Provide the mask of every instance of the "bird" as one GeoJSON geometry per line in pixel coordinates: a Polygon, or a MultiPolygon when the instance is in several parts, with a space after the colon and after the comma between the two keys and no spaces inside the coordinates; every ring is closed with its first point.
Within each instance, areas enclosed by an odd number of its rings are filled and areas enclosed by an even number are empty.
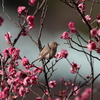
{"type": "Polygon", "coordinates": [[[38,60],[42,61],[40,60],[44,59],[47,59],[48,60],[52,59],[55,55],[57,50],[57,48],[59,44],[57,42],[53,41],[51,42],[40,51],[39,56],[37,59],[32,62],[33,63],[37,61],[38,60]]]}

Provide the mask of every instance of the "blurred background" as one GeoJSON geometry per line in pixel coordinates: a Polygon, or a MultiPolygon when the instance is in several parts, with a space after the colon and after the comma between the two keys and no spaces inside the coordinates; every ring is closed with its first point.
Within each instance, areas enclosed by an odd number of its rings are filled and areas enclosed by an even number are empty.
{"type": "MultiPolygon", "coordinates": [[[[43,46],[52,41],[55,41],[60,44],[57,51],[59,52],[61,49],[65,49],[68,50],[69,55],[68,56],[68,60],[69,58],[70,62],[74,62],[80,65],[81,65],[80,73],[85,77],[86,76],[90,74],[91,70],[88,62],[84,54],[83,54],[71,49],[67,44],[64,44],[65,40],[59,38],[62,34],[63,32],[68,30],[67,24],[71,21],[75,22],[75,26],[82,36],[87,40],[88,40],[88,37],[89,31],[86,25],[82,22],[82,18],[80,17],[78,13],[59,0],[48,0],[48,9],[44,25],[42,35],[41,41],[43,46]]],[[[30,61],[30,62],[36,59],[38,56],[39,51],[35,44],[32,42],[28,36],[24,37],[22,35],[19,40],[15,46],[21,50],[20,55],[21,53],[21,57],[22,57],[26,56],[30,61]]],[[[20,30],[16,25],[12,23],[2,11],[1,0],[0,3],[0,15],[4,18],[4,22],[2,26],[0,28],[0,51],[1,51],[6,48],[7,48],[6,42],[4,38],[4,34],[8,32],[11,32],[13,39],[14,40],[20,31],[20,30]]],[[[56,64],[55,69],[57,68],[58,69],[54,72],[52,78],[51,76],[51,80],[53,80],[55,79],[59,81],[62,78],[66,79],[64,80],[71,79],[73,80],[75,77],[75,75],[70,73],[70,66],[66,59],[62,59],[56,64]]],[[[5,10],[12,19],[13,20],[17,23],[19,22],[18,14],[17,11],[17,7],[20,6],[24,6],[29,7],[28,2],[28,0],[5,0],[5,10]]],[[[37,14],[35,18],[35,26],[33,30],[29,31],[31,33],[29,33],[37,42],[37,37],[39,32],[40,24],[40,20],[41,10],[40,13],[37,14]]],[[[96,17],[96,15],[100,13],[100,4],[95,4],[92,15],[92,19],[93,21],[96,17]]],[[[94,64],[95,76],[99,74],[100,70],[100,62],[96,60],[94,60],[94,64]]],[[[87,0],[86,7],[86,13],[89,14],[91,3],[88,1],[87,0]]],[[[35,9],[35,6],[31,7],[30,6],[30,10],[29,14],[33,14],[35,9]]],[[[37,62],[35,63],[37,66],[41,66],[41,62],[37,62]]],[[[78,77],[77,80],[80,81],[80,80],[82,81],[80,77],[78,77]]],[[[96,55],[95,51],[94,54],[95,55],[96,55]]],[[[84,42],[83,45],[85,45],[84,42]]],[[[43,79],[43,77],[40,78],[43,79]]],[[[52,61],[54,60],[53,58],[52,61]]],[[[97,56],[99,56],[98,54],[97,56]]],[[[98,79],[100,79],[99,77],[98,79]]],[[[73,37],[74,39],[74,36],[73,37]]]]}

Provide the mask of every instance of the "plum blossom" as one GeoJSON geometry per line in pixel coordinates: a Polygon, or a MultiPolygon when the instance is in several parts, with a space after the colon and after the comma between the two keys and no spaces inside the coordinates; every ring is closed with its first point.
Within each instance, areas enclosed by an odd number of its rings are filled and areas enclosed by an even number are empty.
{"type": "Polygon", "coordinates": [[[25,65],[25,67],[27,70],[35,66],[33,65],[25,65]]]}
{"type": "Polygon", "coordinates": [[[97,35],[100,36],[100,29],[97,30],[97,35]]]}
{"type": "Polygon", "coordinates": [[[88,43],[87,47],[89,51],[93,51],[92,50],[96,49],[96,43],[94,42],[90,42],[92,43],[88,43]]]}
{"type": "Polygon", "coordinates": [[[95,48],[97,49],[97,53],[100,53],[100,47],[95,48]]]}
{"type": "Polygon", "coordinates": [[[48,100],[53,100],[53,99],[49,97],[48,100]]]}
{"type": "Polygon", "coordinates": [[[8,49],[4,49],[2,52],[4,55],[8,57],[9,56],[9,52],[8,49]]]}
{"type": "Polygon", "coordinates": [[[9,32],[8,31],[5,35],[4,33],[5,39],[7,42],[7,44],[10,44],[10,40],[12,37],[11,33],[9,32]]]}
{"type": "Polygon", "coordinates": [[[37,1],[35,0],[28,0],[28,4],[31,6],[34,6],[35,2],[37,1]]]}
{"type": "Polygon", "coordinates": [[[54,56],[58,59],[61,58],[59,59],[66,58],[68,55],[68,51],[64,49],[63,49],[54,56]]]}
{"type": "Polygon", "coordinates": [[[42,100],[42,98],[40,97],[36,97],[36,100],[42,100]]]}
{"type": "Polygon", "coordinates": [[[80,89],[78,89],[78,86],[76,86],[74,87],[74,91],[76,91],[74,92],[74,95],[78,95],[80,91],[80,89]],[[78,89],[78,90],[77,89],[78,89]]]}
{"type": "Polygon", "coordinates": [[[81,98],[84,100],[88,100],[88,99],[90,96],[92,90],[90,89],[92,88],[86,88],[84,92],[81,94],[81,98]]]}
{"type": "Polygon", "coordinates": [[[38,77],[35,75],[33,75],[30,79],[30,83],[34,84],[34,85],[38,84],[37,80],[38,82],[38,77]]]}
{"type": "Polygon", "coordinates": [[[33,71],[35,74],[37,71],[38,74],[42,73],[43,67],[42,66],[38,68],[34,68],[33,71]]]}
{"type": "Polygon", "coordinates": [[[78,72],[76,71],[80,69],[80,65],[77,64],[73,62],[71,64],[70,72],[74,74],[78,72]]]}
{"type": "Polygon", "coordinates": [[[26,92],[24,87],[22,85],[19,89],[19,94],[20,96],[24,96],[26,92]]]}
{"type": "Polygon", "coordinates": [[[0,14],[0,27],[4,21],[4,20],[1,16],[0,14]]]}
{"type": "Polygon", "coordinates": [[[90,32],[91,36],[95,36],[93,37],[97,36],[97,30],[95,29],[94,29],[90,30],[90,32]]]}
{"type": "Polygon", "coordinates": [[[28,30],[23,30],[23,32],[21,32],[22,37],[23,36],[26,36],[28,32],[28,30]]]}
{"type": "Polygon", "coordinates": [[[69,21],[68,26],[70,29],[75,27],[74,22],[70,22],[69,21]]]}
{"type": "MultiPolygon", "coordinates": [[[[18,48],[14,48],[11,52],[12,59],[18,60],[20,51],[18,48]]],[[[9,47],[11,48],[8,48],[9,53],[10,53],[10,49],[14,47],[9,47]]]]}
{"type": "Polygon", "coordinates": [[[91,21],[91,17],[88,15],[86,15],[85,18],[89,23],[91,21]]]}
{"type": "Polygon", "coordinates": [[[74,22],[70,22],[69,21],[68,26],[72,33],[75,33],[73,34],[77,33],[77,31],[75,27],[74,22]]]}
{"type": "Polygon", "coordinates": [[[84,12],[85,10],[85,5],[83,3],[79,3],[81,4],[78,4],[78,7],[81,12],[84,12]]]}
{"type": "Polygon", "coordinates": [[[25,57],[23,59],[22,57],[21,63],[24,67],[25,66],[29,64],[29,60],[25,57]]]}
{"type": "Polygon", "coordinates": [[[0,70],[0,75],[4,75],[6,73],[4,71],[0,70]]]}
{"type": "Polygon", "coordinates": [[[26,15],[27,11],[25,6],[20,6],[17,8],[17,12],[20,14],[26,15]]]}
{"type": "Polygon", "coordinates": [[[74,100],[88,100],[90,96],[92,90],[90,89],[92,88],[86,88],[84,92],[80,95],[76,96],[74,100]]]}
{"type": "Polygon", "coordinates": [[[3,91],[1,91],[0,94],[0,98],[1,100],[6,98],[7,97],[7,93],[6,93],[3,91]]]}
{"type": "Polygon", "coordinates": [[[61,98],[57,98],[54,100],[63,100],[61,98]]]}
{"type": "Polygon", "coordinates": [[[23,82],[24,86],[26,86],[30,85],[30,77],[25,77],[27,78],[24,78],[23,82]]]}
{"type": "Polygon", "coordinates": [[[71,32],[75,34],[76,32],[77,34],[77,32],[76,28],[71,28],[71,30],[70,28],[71,32]]]}
{"type": "Polygon", "coordinates": [[[3,50],[2,53],[6,56],[8,57],[11,56],[13,60],[18,60],[20,51],[18,48],[13,47],[9,47],[9,48],[3,50]]]}
{"type": "Polygon", "coordinates": [[[65,39],[69,39],[70,37],[70,33],[66,32],[62,32],[64,33],[59,37],[65,39]]]}
{"type": "Polygon", "coordinates": [[[96,16],[98,24],[99,23],[100,23],[100,14],[96,16]]]}
{"type": "Polygon", "coordinates": [[[8,68],[8,72],[10,76],[13,75],[17,74],[16,73],[16,69],[12,66],[10,65],[8,68]]]}
{"type": "Polygon", "coordinates": [[[27,16],[26,20],[29,26],[28,30],[29,28],[29,30],[33,29],[34,25],[34,16],[32,15],[28,15],[30,16],[27,16]]]}
{"type": "Polygon", "coordinates": [[[51,88],[55,87],[57,83],[56,83],[55,79],[54,81],[51,81],[48,83],[50,88],[51,88]]]}
{"type": "Polygon", "coordinates": [[[84,100],[80,98],[82,97],[81,96],[77,96],[73,99],[76,100],[84,100]]]}

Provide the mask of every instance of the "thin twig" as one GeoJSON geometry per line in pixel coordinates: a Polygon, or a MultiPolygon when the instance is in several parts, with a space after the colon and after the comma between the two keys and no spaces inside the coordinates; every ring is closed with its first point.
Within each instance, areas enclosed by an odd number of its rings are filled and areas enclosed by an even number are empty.
{"type": "Polygon", "coordinates": [[[4,0],[2,0],[2,10],[4,13],[12,23],[13,23],[18,27],[20,26],[14,21],[12,19],[7,13],[5,10],[4,4],[4,0]]]}

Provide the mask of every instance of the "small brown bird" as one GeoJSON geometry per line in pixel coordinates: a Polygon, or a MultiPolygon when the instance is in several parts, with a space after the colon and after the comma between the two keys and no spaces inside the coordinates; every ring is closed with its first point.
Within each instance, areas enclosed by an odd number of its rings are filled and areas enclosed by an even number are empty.
{"type": "Polygon", "coordinates": [[[38,60],[42,61],[40,60],[44,59],[47,59],[48,60],[52,59],[55,55],[57,50],[57,48],[59,44],[56,42],[53,41],[51,42],[46,46],[45,46],[39,54],[39,56],[36,60],[31,63],[33,63],[38,60]]]}

